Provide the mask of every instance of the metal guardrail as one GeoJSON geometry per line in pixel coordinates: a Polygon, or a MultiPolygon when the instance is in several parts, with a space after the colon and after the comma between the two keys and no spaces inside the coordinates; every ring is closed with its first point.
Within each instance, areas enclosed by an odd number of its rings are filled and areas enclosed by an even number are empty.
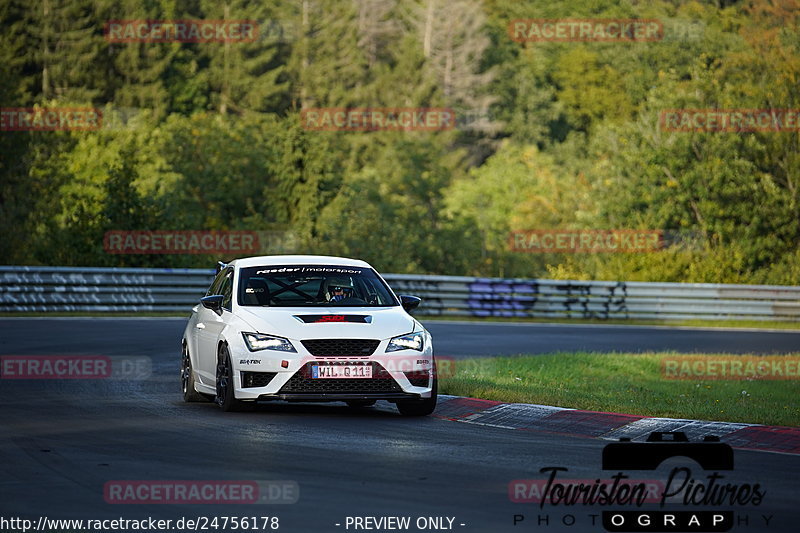
{"type": "MultiPolygon", "coordinates": [[[[800,320],[800,287],[744,285],[546,280],[542,279],[509,279],[395,274],[383,276],[397,293],[413,294],[423,298],[423,303],[415,314],[429,316],[637,319],[721,319],[795,321],[800,320]]],[[[188,311],[205,292],[213,277],[213,271],[203,269],[99,268],[0,266],[0,312],[37,312],[188,311]]]]}

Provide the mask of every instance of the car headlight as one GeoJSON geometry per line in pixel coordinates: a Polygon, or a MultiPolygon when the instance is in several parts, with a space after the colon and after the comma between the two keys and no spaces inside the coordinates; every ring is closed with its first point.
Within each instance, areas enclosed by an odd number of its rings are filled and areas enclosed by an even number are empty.
{"type": "Polygon", "coordinates": [[[389,343],[386,349],[386,353],[400,350],[409,349],[420,351],[423,351],[424,347],[424,332],[417,332],[392,338],[389,343]]]}
{"type": "Polygon", "coordinates": [[[248,333],[244,332],[242,334],[247,345],[250,351],[273,350],[287,352],[296,352],[296,350],[292,344],[288,339],[257,333],[248,333]]]}

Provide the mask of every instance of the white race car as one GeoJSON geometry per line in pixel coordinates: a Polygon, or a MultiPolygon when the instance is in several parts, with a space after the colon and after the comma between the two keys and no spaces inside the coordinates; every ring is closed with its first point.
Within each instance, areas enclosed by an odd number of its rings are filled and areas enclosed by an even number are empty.
{"type": "Polygon", "coordinates": [[[222,265],[207,293],[193,309],[183,336],[181,379],[184,399],[188,402],[214,398],[224,411],[238,410],[249,402],[276,400],[301,401],[343,401],[353,407],[366,407],[381,399],[394,402],[403,415],[421,416],[433,413],[437,399],[437,382],[431,335],[409,312],[422,301],[414,296],[396,296],[382,277],[367,263],[359,260],[322,256],[264,256],[240,259],[222,265]]]}

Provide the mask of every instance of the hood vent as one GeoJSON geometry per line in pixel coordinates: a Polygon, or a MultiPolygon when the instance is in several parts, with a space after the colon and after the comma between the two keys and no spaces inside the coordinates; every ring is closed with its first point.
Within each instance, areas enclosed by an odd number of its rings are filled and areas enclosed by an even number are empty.
{"type": "Polygon", "coordinates": [[[373,318],[369,315],[339,314],[326,314],[322,315],[294,315],[294,317],[304,323],[371,323],[373,318]]]}

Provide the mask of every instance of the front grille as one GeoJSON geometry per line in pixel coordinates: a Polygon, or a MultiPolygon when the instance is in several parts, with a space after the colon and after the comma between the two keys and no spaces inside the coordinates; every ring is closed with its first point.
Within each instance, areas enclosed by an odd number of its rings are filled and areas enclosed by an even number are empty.
{"type": "Polygon", "coordinates": [[[325,394],[332,393],[381,393],[402,392],[402,388],[381,365],[375,362],[365,362],[360,363],[344,362],[308,363],[294,375],[280,390],[279,394],[304,393],[312,394],[317,393],[325,394]],[[312,378],[311,366],[317,364],[321,365],[334,364],[346,364],[350,365],[359,364],[372,366],[372,378],[334,379],[312,378]]]}
{"type": "Polygon", "coordinates": [[[314,356],[343,356],[347,357],[366,356],[372,355],[380,343],[380,340],[360,339],[315,339],[301,341],[304,347],[314,356]]]}
{"type": "Polygon", "coordinates": [[[404,372],[411,385],[419,387],[428,387],[429,383],[429,379],[430,373],[426,370],[422,371],[414,371],[404,372]]]}
{"type": "Polygon", "coordinates": [[[247,388],[266,387],[278,373],[272,372],[250,372],[242,371],[241,374],[242,387],[247,388]]]}

